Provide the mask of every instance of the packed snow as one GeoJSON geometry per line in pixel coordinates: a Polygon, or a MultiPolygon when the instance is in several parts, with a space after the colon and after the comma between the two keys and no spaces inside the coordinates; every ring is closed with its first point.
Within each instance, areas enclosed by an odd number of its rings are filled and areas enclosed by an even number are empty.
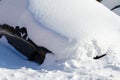
{"type": "Polygon", "coordinates": [[[54,52],[54,55],[48,53],[44,62],[41,66],[36,63],[28,61],[25,56],[22,55],[7,43],[7,41],[4,36],[0,40],[0,80],[119,80],[120,78],[119,73],[120,75],[120,60],[119,56],[120,56],[119,52],[120,42],[119,36],[120,32],[119,33],[120,27],[120,17],[111,11],[106,7],[102,4],[94,0],[58,0],[60,1],[52,0],[0,0],[0,25],[5,23],[15,27],[16,26],[25,27],[27,28],[29,37],[37,44],[45,47],[54,52]],[[93,57],[104,54],[107,55],[97,60],[94,60],[93,57]]]}

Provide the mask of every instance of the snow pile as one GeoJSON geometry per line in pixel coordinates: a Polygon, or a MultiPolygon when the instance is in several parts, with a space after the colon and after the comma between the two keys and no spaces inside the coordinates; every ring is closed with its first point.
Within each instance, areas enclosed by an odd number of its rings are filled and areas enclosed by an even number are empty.
{"type": "Polygon", "coordinates": [[[38,66],[37,64],[33,62],[27,61],[25,57],[23,56],[17,51],[12,47],[8,44],[5,38],[0,39],[0,79],[3,80],[14,80],[12,79],[19,80],[55,80],[119,80],[120,78],[119,76],[120,72],[120,60],[119,56],[120,56],[119,52],[120,42],[119,36],[120,21],[119,16],[118,16],[106,8],[106,7],[94,0],[58,0],[60,1],[52,0],[28,0],[30,1],[24,0],[3,0],[1,1],[0,2],[0,22],[1,24],[6,23],[14,26],[18,25],[22,27],[24,26],[27,28],[29,37],[36,43],[41,46],[43,46],[49,49],[55,53],[54,55],[47,54],[45,61],[42,65],[38,66]],[[102,54],[107,54],[107,55],[100,59],[96,60],[92,59],[97,55],[101,55],[102,54]],[[27,8],[27,4],[30,4],[28,5],[29,9],[27,8]]]}
{"type": "MultiPolygon", "coordinates": [[[[80,41],[82,41],[90,39],[91,40],[97,40],[97,43],[101,43],[99,44],[103,46],[113,45],[117,43],[118,40],[119,42],[119,32],[118,30],[120,25],[119,24],[120,21],[119,17],[110,11],[105,7],[96,1],[90,0],[91,1],[84,0],[80,0],[72,1],[74,0],[67,1],[69,0],[63,1],[65,0],[56,1],[46,0],[48,1],[39,0],[33,1],[35,0],[30,0],[29,4],[30,2],[29,10],[32,12],[36,19],[42,25],[47,28],[52,30],[52,31],[56,32],[61,35],[67,38],[68,38],[69,41],[75,43],[73,44],[78,44],[75,46],[79,46],[79,43],[85,43],[80,41]],[[104,44],[106,45],[103,45],[104,44]]],[[[71,56],[75,54],[74,52],[71,56]]],[[[66,53],[67,52],[63,53],[66,54],[66,53]]],[[[78,56],[77,54],[76,56],[78,56]]]]}
{"type": "MultiPolygon", "coordinates": [[[[90,71],[90,75],[91,73],[91,71],[97,71],[97,69],[101,70],[101,73],[113,72],[113,74],[107,74],[109,75],[101,74],[97,74],[99,75],[109,77],[109,78],[105,78],[105,80],[109,79],[111,76],[115,79],[115,77],[119,79],[119,77],[114,75],[114,70],[119,70],[119,64],[120,64],[118,55],[119,56],[120,56],[119,51],[120,44],[119,40],[119,31],[120,21],[119,17],[104,6],[101,4],[95,1],[91,0],[90,1],[86,0],[75,0],[77,1],[69,0],[62,0],[56,1],[46,0],[48,1],[39,0],[33,1],[35,0],[30,0],[29,4],[29,9],[32,13],[36,20],[43,26],[49,30],[49,29],[55,33],[59,34],[60,36],[67,39],[68,43],[70,42],[71,46],[68,46],[66,45],[65,49],[60,46],[59,47],[62,51],[55,52],[56,56],[62,59],[62,60],[67,58],[66,57],[68,58],[63,65],[66,67],[64,68],[69,70],[74,69],[83,68],[86,70],[90,71]],[[102,54],[107,54],[107,56],[102,59],[97,61],[93,60],[93,57],[97,55],[101,55],[102,54]],[[70,50],[73,49],[73,52],[71,53],[68,51],[72,51],[70,50]],[[69,54],[71,56],[66,56],[69,54]],[[71,47],[72,45],[73,47],[73,48],[71,47]],[[112,69],[113,71],[110,70],[112,69]]],[[[86,78],[89,79],[87,80],[91,79],[95,80],[96,74],[95,77],[86,78]]],[[[49,64],[45,62],[46,63],[42,66],[44,67],[49,64]]],[[[53,51],[56,51],[54,50],[56,49],[52,48],[53,51]]],[[[102,79],[104,80],[102,76],[100,79],[102,79]]],[[[85,80],[85,75],[84,78],[85,80]]]]}
{"type": "MultiPolygon", "coordinates": [[[[88,4],[86,0],[79,0],[75,1],[69,0],[71,1],[65,0],[67,1],[62,0],[58,1],[53,1],[47,0],[49,1],[37,0],[39,1],[30,0],[30,11],[34,14],[36,19],[43,25],[48,28],[51,29],[68,38],[77,39],[75,38],[79,39],[79,40],[89,36],[96,37],[96,36],[101,38],[101,36],[103,32],[104,36],[105,36],[106,34],[111,41],[110,35],[109,37],[108,34],[113,35],[114,37],[113,33],[109,33],[109,32],[113,32],[118,26],[119,25],[115,25],[119,23],[118,19],[115,18],[119,16],[117,16],[112,13],[106,8],[99,4],[98,2],[90,0],[88,4]],[[114,18],[110,16],[113,15],[114,15],[114,18]],[[109,24],[109,21],[113,23],[109,24]],[[113,22],[116,21],[115,23],[113,22]],[[103,18],[104,16],[104,20],[103,18]],[[113,27],[114,25],[114,29],[113,27]],[[102,33],[100,32],[102,31],[102,33]]],[[[103,38],[105,39],[103,36],[102,40],[103,38]]]]}

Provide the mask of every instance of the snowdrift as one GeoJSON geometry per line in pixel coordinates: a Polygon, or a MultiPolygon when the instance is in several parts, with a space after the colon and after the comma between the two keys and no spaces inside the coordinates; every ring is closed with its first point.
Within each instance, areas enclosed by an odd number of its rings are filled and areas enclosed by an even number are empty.
{"type": "Polygon", "coordinates": [[[30,1],[24,0],[4,0],[0,1],[0,23],[3,24],[5,23],[11,25],[16,26],[16,25],[27,28],[29,37],[37,44],[41,46],[44,46],[56,54],[54,55],[47,54],[49,55],[47,55],[44,63],[40,66],[39,66],[32,62],[27,61],[25,57],[19,54],[14,48],[9,45],[4,37],[0,40],[0,79],[5,80],[15,79],[18,80],[24,79],[28,80],[32,79],[46,80],[50,79],[51,80],[103,80],[119,80],[120,78],[119,76],[120,72],[120,58],[119,60],[120,53],[119,55],[120,41],[119,37],[120,21],[119,16],[114,13],[104,6],[98,2],[94,0],[61,0],[57,1],[53,0],[28,0],[30,1]],[[105,54],[107,55],[97,60],[95,60],[92,58],[98,55],[103,55],[101,54],[105,54]]]}
{"type": "MultiPolygon", "coordinates": [[[[96,49],[96,46],[108,47],[107,48],[112,45],[112,46],[118,44],[119,40],[119,29],[120,23],[119,25],[120,20],[119,17],[104,6],[96,1],[90,0],[88,4],[86,0],[80,0],[72,1],[74,0],[66,1],[62,0],[58,1],[53,1],[47,0],[49,1],[37,0],[39,1],[30,0],[30,4],[29,9],[33,14],[34,17],[35,15],[35,19],[42,25],[48,29],[49,29],[68,39],[68,41],[69,43],[77,47],[74,47],[74,50],[75,51],[70,54],[70,52],[65,52],[61,55],[67,54],[67,53],[71,55],[69,56],[73,56],[77,53],[77,55],[74,57],[77,57],[81,50],[79,50],[81,43],[85,43],[90,41],[92,46],[93,45],[96,49]],[[78,52],[74,52],[76,51],[78,52]],[[84,42],[85,41],[87,42],[84,42]]],[[[97,53],[103,54],[101,50],[100,52],[99,49],[97,53]]],[[[64,50],[65,51],[63,48],[62,51],[64,50]]],[[[70,51],[69,49],[68,51],[70,51]]],[[[82,52],[81,54],[83,54],[82,52]]],[[[91,53],[90,55],[92,55],[91,53]]],[[[73,50],[73,47],[72,48],[73,50]]],[[[80,58],[81,60],[81,57],[80,58]]]]}

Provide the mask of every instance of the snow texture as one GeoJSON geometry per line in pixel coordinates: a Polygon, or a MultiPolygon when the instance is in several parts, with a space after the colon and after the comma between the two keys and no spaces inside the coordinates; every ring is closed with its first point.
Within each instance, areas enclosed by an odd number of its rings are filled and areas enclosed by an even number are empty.
{"type": "MultiPolygon", "coordinates": [[[[102,3],[103,4],[110,9],[110,10],[114,8],[115,6],[120,5],[120,0],[103,0],[102,3]]],[[[117,8],[112,11],[114,12],[119,15],[120,15],[120,8],[117,8]]]]}
{"type": "Polygon", "coordinates": [[[119,34],[120,26],[120,20],[119,16],[114,13],[100,3],[94,0],[57,0],[59,1],[53,0],[0,0],[0,25],[5,23],[14,26],[19,26],[27,28],[29,37],[38,45],[43,46],[54,52],[55,55],[47,54],[45,61],[41,66],[33,62],[28,61],[25,56],[22,55],[7,43],[7,41],[4,36],[0,40],[0,80],[119,80],[120,78],[119,73],[120,75],[120,60],[119,56],[120,56],[119,52],[120,44],[119,34]],[[94,60],[93,57],[104,54],[107,55],[97,60],[94,60]]]}
{"type": "Polygon", "coordinates": [[[110,11],[105,7],[99,3],[95,1],[91,0],[90,0],[88,4],[86,0],[80,0],[72,1],[74,0],[67,1],[69,0],[64,1],[64,0],[55,1],[47,0],[48,1],[39,0],[33,1],[35,0],[30,0],[30,4],[29,8],[30,10],[33,14],[37,20],[38,21],[43,25],[48,28],[56,32],[61,35],[66,37],[72,41],[77,41],[77,42],[83,39],[90,37],[97,39],[103,39],[103,41],[109,42],[113,40],[113,41],[117,38],[118,38],[117,34],[118,34],[117,32],[119,25],[120,20],[118,19],[119,17],[110,11]],[[111,22],[111,24],[108,23],[111,22]],[[110,17],[113,16],[115,17],[110,17]],[[106,37],[107,35],[107,39],[106,37]]]}

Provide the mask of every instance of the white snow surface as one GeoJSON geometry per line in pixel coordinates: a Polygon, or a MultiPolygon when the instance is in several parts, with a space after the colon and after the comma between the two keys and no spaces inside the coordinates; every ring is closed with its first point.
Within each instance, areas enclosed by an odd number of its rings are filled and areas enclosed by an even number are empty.
{"type": "MultiPolygon", "coordinates": [[[[114,8],[115,6],[120,5],[120,0],[102,0],[102,2],[100,2],[110,9],[114,8]]],[[[112,11],[114,12],[118,15],[120,16],[120,8],[117,8],[112,11]]]]}
{"type": "Polygon", "coordinates": [[[54,55],[48,54],[46,55],[46,59],[42,65],[39,65],[33,62],[28,61],[27,59],[7,43],[5,37],[0,38],[0,80],[119,80],[120,78],[119,73],[120,75],[120,49],[119,51],[120,45],[119,33],[120,27],[120,20],[119,16],[115,14],[107,8],[101,4],[94,0],[57,0],[59,1],[53,0],[0,0],[0,24],[6,23],[13,26],[17,26],[18,25],[22,27],[26,27],[28,31],[29,37],[37,44],[45,47],[49,49],[54,52],[54,55]],[[92,59],[97,55],[101,55],[102,54],[107,54],[106,56],[100,59],[96,60],[92,59]]]}
{"type": "Polygon", "coordinates": [[[56,32],[61,35],[66,37],[72,41],[76,41],[79,42],[79,41],[87,38],[90,37],[108,42],[113,41],[118,37],[116,30],[118,30],[119,26],[119,24],[120,20],[118,19],[119,17],[110,11],[105,7],[99,3],[93,0],[90,0],[88,4],[87,0],[75,0],[77,1],[69,0],[62,0],[56,1],[52,0],[39,0],[33,1],[35,0],[30,0],[30,4],[29,8],[30,10],[33,14],[37,20],[38,21],[43,25],[48,28],[56,32]],[[108,23],[111,22],[111,24],[108,23]],[[110,17],[113,16],[115,17],[110,17]],[[107,35],[107,39],[106,37],[107,35]]]}

